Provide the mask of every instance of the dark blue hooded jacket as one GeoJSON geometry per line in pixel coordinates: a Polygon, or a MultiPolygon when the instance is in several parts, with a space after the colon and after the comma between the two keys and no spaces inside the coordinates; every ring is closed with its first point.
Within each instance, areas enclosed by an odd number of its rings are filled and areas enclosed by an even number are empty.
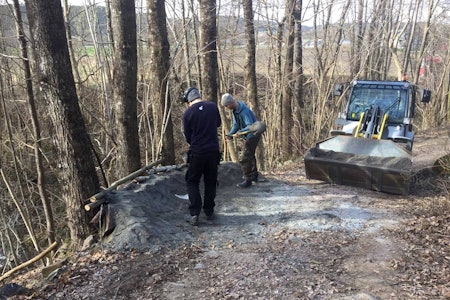
{"type": "Polygon", "coordinates": [[[201,154],[214,151],[219,151],[219,145],[217,128],[221,126],[221,120],[219,111],[216,103],[209,101],[201,101],[190,106],[183,114],[183,129],[186,140],[190,145],[190,151],[195,154],[201,154]]]}

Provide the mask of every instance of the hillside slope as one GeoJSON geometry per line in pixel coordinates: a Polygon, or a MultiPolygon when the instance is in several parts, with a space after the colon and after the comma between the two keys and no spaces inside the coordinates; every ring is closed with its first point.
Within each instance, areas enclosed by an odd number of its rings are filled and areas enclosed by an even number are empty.
{"type": "MultiPolygon", "coordinates": [[[[292,163],[272,172],[263,174],[264,179],[248,189],[239,189],[234,186],[241,176],[239,165],[224,162],[220,167],[216,221],[207,221],[202,215],[199,227],[192,227],[185,220],[188,202],[174,195],[184,193],[183,170],[152,176],[146,181],[132,185],[111,195],[108,206],[116,212],[116,226],[105,242],[70,257],[52,278],[43,280],[37,271],[14,276],[10,280],[28,287],[33,299],[448,299],[450,295],[449,257],[450,253],[448,234],[450,205],[446,195],[436,188],[439,179],[422,181],[410,196],[392,195],[345,186],[335,186],[305,179],[302,163],[292,163]]],[[[443,128],[423,134],[416,142],[418,157],[430,158],[437,147],[445,149],[448,132],[443,128]]]]}

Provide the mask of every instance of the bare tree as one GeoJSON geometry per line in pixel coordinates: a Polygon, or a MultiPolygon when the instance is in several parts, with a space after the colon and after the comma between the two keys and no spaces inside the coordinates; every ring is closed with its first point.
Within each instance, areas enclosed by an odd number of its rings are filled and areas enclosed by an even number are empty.
{"type": "Polygon", "coordinates": [[[351,1],[346,1],[342,3],[335,3],[333,2],[329,4],[325,1],[318,0],[314,5],[315,13],[314,18],[314,22],[316,30],[314,33],[314,47],[313,51],[316,59],[315,60],[314,72],[311,78],[315,85],[310,96],[314,99],[307,109],[311,113],[307,115],[308,120],[304,122],[312,127],[307,131],[308,135],[308,139],[305,143],[310,144],[327,134],[335,115],[333,110],[336,106],[329,106],[329,97],[338,68],[338,63],[340,59],[341,55],[343,37],[343,30],[347,17],[351,1]],[[336,6],[340,7],[340,13],[337,23],[332,22],[332,18],[338,10],[336,6]],[[319,12],[321,12],[323,19],[319,19],[319,12]],[[320,21],[323,24],[319,30],[320,21]]]}
{"type": "MultiPolygon", "coordinates": [[[[420,46],[416,54],[419,62],[424,62],[425,65],[432,65],[433,61],[434,53],[429,49],[433,43],[431,42],[432,19],[436,11],[439,1],[432,0],[428,2],[425,19],[422,30],[422,36],[420,42],[420,46]]],[[[425,107],[420,107],[418,110],[422,117],[422,125],[427,128],[434,127],[440,124],[444,118],[440,117],[439,112],[442,101],[437,101],[433,105],[425,107]]],[[[435,79],[431,71],[426,78],[422,78],[424,85],[436,87],[437,94],[439,94],[438,87],[439,89],[439,81],[435,79]]],[[[420,64],[418,64],[416,70],[414,70],[414,83],[419,83],[420,73],[420,64]]],[[[425,5],[425,2],[420,4],[425,5]]],[[[438,72],[442,74],[445,72],[438,72]]]]}
{"type": "Polygon", "coordinates": [[[116,140],[117,150],[116,160],[117,162],[116,173],[118,179],[140,168],[140,153],[137,120],[137,50],[136,27],[136,19],[135,4],[134,0],[112,0],[112,14],[113,34],[115,43],[114,48],[113,81],[114,110],[116,121],[116,140]]]}
{"type": "Polygon", "coordinates": [[[365,50],[366,58],[364,66],[364,75],[363,77],[375,80],[382,80],[386,79],[386,64],[387,58],[390,53],[388,46],[388,42],[386,39],[386,27],[390,25],[387,19],[392,17],[387,6],[388,5],[387,1],[377,1],[373,3],[373,9],[372,18],[369,23],[368,33],[366,36],[366,46],[365,50]]]}
{"type": "Polygon", "coordinates": [[[44,171],[43,160],[41,149],[41,130],[33,90],[31,68],[28,57],[27,42],[23,26],[22,15],[20,9],[19,0],[13,0],[17,31],[21,50],[23,67],[24,70],[26,87],[28,104],[34,136],[34,151],[36,168],[37,182],[37,186],[45,214],[47,234],[49,245],[55,241],[55,228],[52,208],[46,189],[46,183],[44,171]]]}
{"type": "Polygon", "coordinates": [[[295,30],[295,23],[294,14],[295,0],[286,0],[285,17],[286,30],[285,43],[285,57],[282,81],[281,119],[281,156],[283,160],[289,159],[292,154],[292,130],[293,124],[292,119],[293,115],[292,104],[294,81],[293,77],[294,63],[294,52],[295,30]]]}
{"type": "Polygon", "coordinates": [[[63,6],[64,18],[65,22],[66,36],[68,43],[69,52],[71,60],[71,63],[73,67],[73,71],[75,78],[78,83],[81,83],[81,79],[80,74],[78,68],[78,63],[76,58],[72,41],[72,32],[70,24],[70,8],[68,4],[68,0],[63,0],[62,2],[63,6]]]}
{"type": "Polygon", "coordinates": [[[54,140],[56,147],[58,164],[60,168],[59,178],[61,185],[61,197],[65,200],[68,224],[71,239],[75,247],[80,246],[81,242],[89,232],[87,215],[83,211],[83,202],[98,191],[99,185],[92,156],[90,139],[87,133],[78,103],[74,80],[70,65],[70,60],[65,33],[62,8],[59,0],[30,0],[26,2],[28,18],[30,23],[30,29],[32,33],[37,76],[41,95],[46,104],[47,112],[53,124],[54,140]]]}
{"type": "Polygon", "coordinates": [[[170,68],[170,51],[166,21],[165,1],[161,0],[151,1],[147,1],[149,34],[149,43],[150,55],[152,63],[150,66],[150,92],[152,101],[153,113],[153,122],[158,144],[157,143],[158,154],[161,154],[166,164],[175,164],[175,152],[173,134],[173,127],[171,113],[171,100],[169,92],[168,79],[170,68]]]}
{"type": "MultiPolygon", "coordinates": [[[[114,43],[112,36],[111,27],[112,26],[108,25],[108,38],[111,39],[108,43],[102,43],[102,38],[100,34],[96,23],[97,17],[98,6],[94,4],[87,6],[87,0],[84,0],[84,14],[85,18],[82,22],[86,23],[90,34],[89,43],[85,48],[93,48],[95,56],[92,67],[85,71],[86,75],[93,78],[93,85],[98,89],[102,99],[98,104],[99,114],[104,117],[100,120],[104,131],[104,137],[101,142],[105,153],[108,157],[108,161],[111,161],[112,146],[114,139],[114,121],[110,86],[112,82],[112,73],[110,65],[110,57],[114,49],[110,46],[114,43]]],[[[107,14],[109,14],[111,0],[106,1],[106,5],[107,14]]],[[[86,55],[88,59],[85,60],[85,65],[90,66],[92,62],[88,55],[86,55]]]]}
{"type": "Polygon", "coordinates": [[[190,69],[190,56],[189,45],[188,40],[189,42],[188,35],[187,25],[186,18],[186,10],[185,1],[181,1],[182,9],[182,17],[181,15],[182,20],[183,34],[183,38],[184,48],[183,46],[184,53],[184,57],[186,69],[186,82],[189,83],[191,82],[191,78],[192,78],[190,69]]]}
{"type": "Polygon", "coordinates": [[[297,142],[293,144],[298,146],[298,151],[301,151],[302,143],[304,136],[305,126],[302,114],[306,113],[305,109],[304,88],[305,78],[303,64],[303,47],[302,18],[301,18],[303,2],[302,0],[296,0],[293,9],[293,16],[295,24],[294,35],[294,66],[293,75],[294,85],[293,98],[295,129],[296,129],[293,133],[293,140],[297,142]]]}
{"type": "MultiPolygon", "coordinates": [[[[418,60],[421,61],[424,57],[428,43],[427,43],[431,28],[431,23],[433,15],[437,7],[437,3],[440,2],[435,0],[430,0],[428,3],[428,7],[425,21],[422,34],[422,38],[420,44],[420,48],[418,51],[417,55],[420,59],[418,60]]],[[[418,84],[419,72],[419,68],[417,68],[414,74],[414,78],[413,82],[418,84]]]]}
{"type": "Polygon", "coordinates": [[[245,78],[247,93],[247,100],[251,105],[253,110],[258,117],[260,115],[257,91],[256,68],[256,52],[255,31],[254,27],[253,4],[253,0],[243,0],[242,2],[244,10],[244,16],[246,44],[247,52],[246,50],[245,71],[245,78]]]}
{"type": "Polygon", "coordinates": [[[303,39],[302,28],[302,20],[301,16],[302,10],[302,5],[303,0],[296,0],[294,5],[293,12],[293,16],[295,24],[294,35],[294,76],[295,82],[294,93],[294,97],[299,108],[304,108],[303,97],[303,85],[304,81],[303,64],[303,47],[302,43],[303,39]]]}
{"type": "MultiPolygon", "coordinates": [[[[404,46],[404,51],[403,60],[401,68],[402,76],[408,75],[409,74],[408,78],[414,78],[411,76],[413,73],[411,61],[412,57],[411,57],[413,46],[415,34],[419,13],[420,1],[416,1],[416,3],[410,3],[410,7],[406,10],[410,12],[408,16],[408,20],[401,22],[408,23],[408,27],[406,29],[405,35],[403,38],[407,38],[406,42],[406,46],[404,46]]],[[[401,46],[401,44],[398,45],[401,46]]]]}
{"type": "Polygon", "coordinates": [[[201,66],[200,74],[202,79],[202,97],[211,101],[217,102],[217,92],[218,84],[217,80],[218,76],[218,68],[216,44],[217,38],[216,15],[216,0],[199,0],[200,8],[200,42],[201,46],[200,50],[201,66]]]}
{"type": "Polygon", "coordinates": [[[364,37],[365,30],[364,17],[364,8],[368,5],[363,0],[359,0],[356,2],[357,8],[357,12],[356,17],[354,22],[355,24],[352,34],[352,40],[350,60],[351,66],[351,72],[350,77],[356,77],[360,72],[362,61],[361,63],[362,52],[362,48],[364,37]]]}
{"type": "MultiPolygon", "coordinates": [[[[397,21],[400,17],[399,14],[395,16],[391,14],[385,21],[385,27],[383,35],[384,35],[386,40],[387,46],[390,52],[390,56],[393,61],[397,71],[397,75],[396,77],[399,81],[402,78],[403,72],[400,59],[397,51],[398,47],[398,43],[401,36],[404,36],[406,29],[409,24],[409,22],[402,23],[397,21]]],[[[385,59],[385,64],[384,73],[387,73],[387,69],[389,64],[385,59]]],[[[393,9],[393,4],[394,3],[390,2],[387,9],[388,11],[393,9]]]]}
{"type": "MultiPolygon", "coordinates": [[[[196,0],[189,0],[189,7],[192,15],[193,21],[192,23],[193,29],[194,47],[196,55],[195,56],[195,63],[198,74],[198,82],[197,86],[201,88],[203,91],[203,83],[202,81],[204,76],[201,76],[202,64],[202,58],[200,54],[201,54],[201,39],[199,36],[199,31],[203,30],[200,28],[199,30],[199,17],[196,11],[198,10],[194,8],[194,2],[196,2],[196,0]]],[[[188,46],[187,43],[186,46],[188,46]]]]}
{"type": "MultiPolygon", "coordinates": [[[[253,2],[252,0],[243,0],[242,3],[243,4],[245,29],[246,45],[245,75],[245,79],[247,92],[247,99],[251,106],[257,117],[257,118],[261,118],[260,113],[260,107],[257,90],[256,63],[256,51],[255,30],[254,25],[253,2]]],[[[258,164],[262,170],[265,168],[264,153],[263,145],[257,148],[257,154],[258,164]]]]}

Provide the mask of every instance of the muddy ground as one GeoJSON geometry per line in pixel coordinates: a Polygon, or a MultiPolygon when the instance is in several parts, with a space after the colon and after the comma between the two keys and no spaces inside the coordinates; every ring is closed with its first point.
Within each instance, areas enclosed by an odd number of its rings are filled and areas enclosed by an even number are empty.
{"type": "MultiPolygon", "coordinates": [[[[234,186],[241,178],[240,166],[232,163],[221,163],[216,207],[217,219],[208,222],[202,214],[198,228],[186,223],[188,201],[175,196],[185,194],[184,170],[174,170],[151,175],[108,196],[108,206],[115,225],[104,240],[81,252],[72,255],[51,278],[43,279],[39,269],[13,276],[10,280],[30,288],[28,298],[39,299],[343,299],[450,299],[449,200],[443,188],[445,177],[421,178],[409,196],[392,195],[345,186],[337,186],[307,179],[301,162],[284,165],[269,173],[263,173],[262,180],[250,188],[242,190],[234,186]]],[[[418,144],[423,153],[428,152],[418,144]]]]}

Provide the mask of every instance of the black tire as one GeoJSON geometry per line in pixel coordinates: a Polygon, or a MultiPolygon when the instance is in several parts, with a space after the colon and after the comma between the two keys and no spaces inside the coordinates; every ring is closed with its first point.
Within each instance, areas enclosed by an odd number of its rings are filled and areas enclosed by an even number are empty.
{"type": "Polygon", "coordinates": [[[406,142],[405,149],[410,152],[412,152],[413,143],[412,139],[411,141],[406,142]]]}

